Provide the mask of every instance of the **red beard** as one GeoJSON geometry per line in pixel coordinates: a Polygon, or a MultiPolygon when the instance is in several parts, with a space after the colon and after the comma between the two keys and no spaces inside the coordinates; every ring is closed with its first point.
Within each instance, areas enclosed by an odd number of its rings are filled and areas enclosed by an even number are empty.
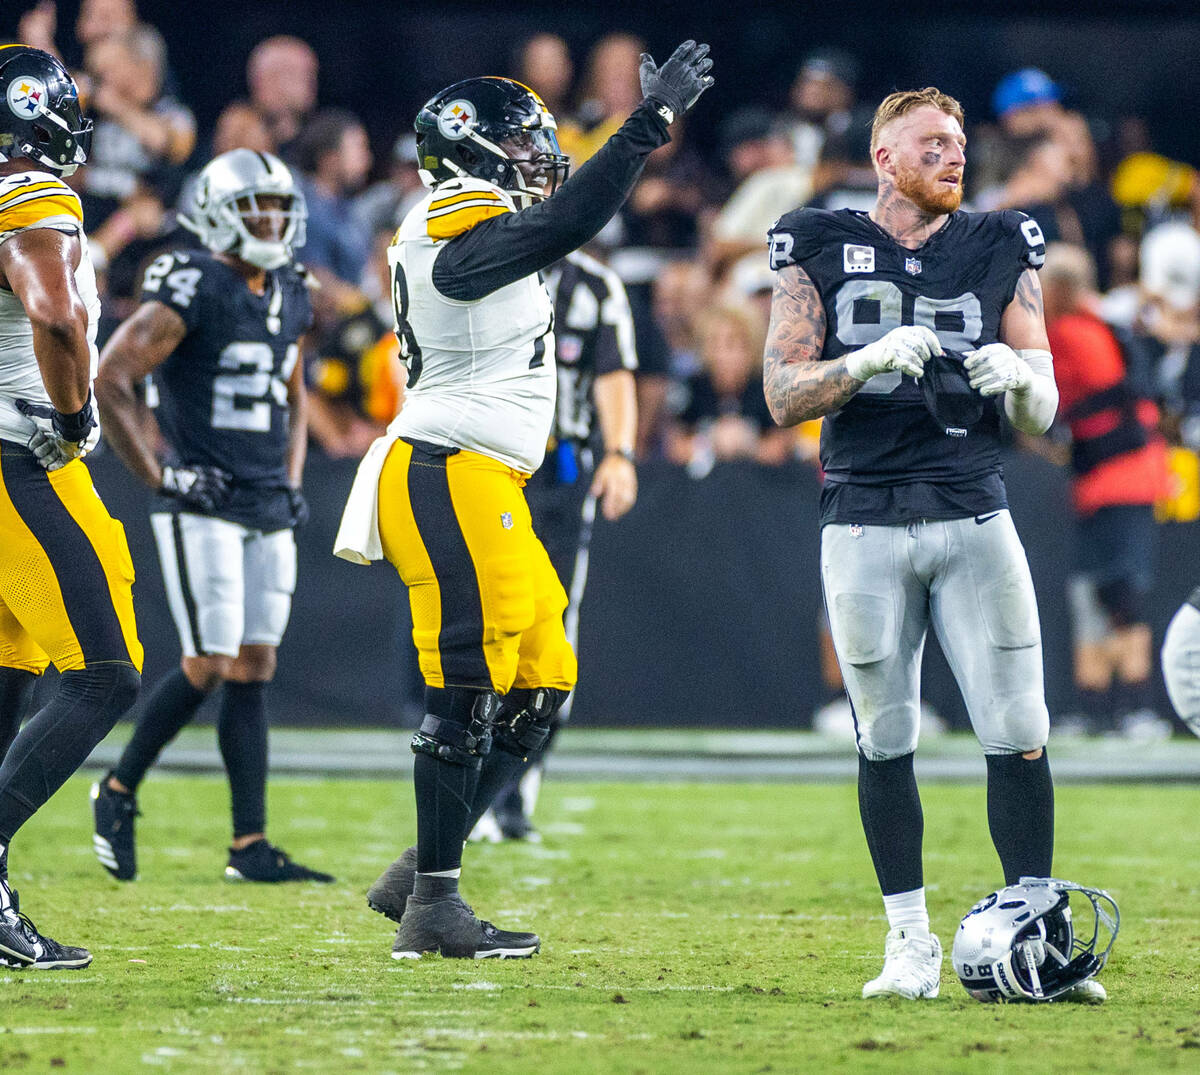
{"type": "Polygon", "coordinates": [[[896,171],[895,184],[897,191],[918,207],[922,212],[933,215],[953,213],[959,208],[962,198],[962,190],[961,183],[952,188],[943,186],[936,180],[931,181],[924,178],[918,169],[906,169],[896,171]]]}

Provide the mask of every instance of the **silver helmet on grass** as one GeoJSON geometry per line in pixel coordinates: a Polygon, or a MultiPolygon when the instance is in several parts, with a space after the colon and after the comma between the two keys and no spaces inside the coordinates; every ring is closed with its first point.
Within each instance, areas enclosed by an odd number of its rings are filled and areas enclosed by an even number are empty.
{"type": "Polygon", "coordinates": [[[215,252],[231,254],[265,270],[282,267],[293,259],[295,249],[305,242],[307,212],[304,197],[287,166],[274,155],[246,149],[234,149],[213,159],[199,174],[191,204],[178,218],[181,225],[196,234],[204,245],[215,252]],[[259,238],[247,226],[249,220],[279,212],[284,219],[278,238],[259,238]],[[282,208],[267,207],[258,201],[266,196],[283,199],[282,208]]]}
{"type": "Polygon", "coordinates": [[[1059,879],[1022,877],[1018,883],[993,892],[975,905],[962,920],[956,934],[952,951],[953,968],[969,994],[982,1001],[1050,1001],[1094,976],[1104,967],[1119,930],[1120,914],[1115,900],[1106,892],[1059,879]],[[1070,893],[1080,893],[1091,903],[1092,922],[1077,931],[1069,901],[1070,893]]]}

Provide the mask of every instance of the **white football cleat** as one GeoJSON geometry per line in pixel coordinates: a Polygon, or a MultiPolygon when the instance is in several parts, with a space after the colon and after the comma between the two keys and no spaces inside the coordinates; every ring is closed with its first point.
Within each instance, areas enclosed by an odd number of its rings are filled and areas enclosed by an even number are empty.
{"type": "Polygon", "coordinates": [[[880,975],[864,985],[862,992],[864,999],[892,994],[909,999],[936,998],[939,992],[942,957],[942,949],[938,937],[930,932],[907,928],[893,928],[887,934],[884,966],[880,975]]]}
{"type": "Polygon", "coordinates": [[[490,807],[480,817],[467,837],[468,842],[475,843],[482,843],[497,844],[503,841],[504,835],[493,811],[490,807]]]}

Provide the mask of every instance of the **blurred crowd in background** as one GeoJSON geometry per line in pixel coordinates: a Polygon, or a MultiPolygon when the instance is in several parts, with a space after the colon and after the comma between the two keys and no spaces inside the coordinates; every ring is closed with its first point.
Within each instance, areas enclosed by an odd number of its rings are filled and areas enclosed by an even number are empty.
{"type": "MultiPolygon", "coordinates": [[[[1082,542],[1078,572],[1093,583],[1077,602],[1076,680],[1084,696],[1149,676],[1149,629],[1137,619],[1137,601],[1096,593],[1119,584],[1137,591],[1153,584],[1153,526],[1200,517],[1200,183],[1196,168],[1157,153],[1141,117],[1090,114],[1086,102],[1070,100],[1050,62],[1008,73],[994,88],[990,115],[967,115],[967,209],[1022,209],[1037,220],[1050,246],[1042,283],[1062,399],[1059,421],[1048,438],[1014,445],[1072,468],[1077,524],[1111,546],[1109,527],[1116,524],[1123,554],[1089,562],[1082,542]],[[1102,625],[1087,624],[1097,609],[1128,608],[1102,625]]],[[[270,36],[252,49],[243,86],[215,88],[229,98],[212,130],[200,130],[176,82],[162,34],[139,20],[135,0],[83,0],[74,25],[59,25],[54,3],[44,0],[20,19],[19,40],[79,60],[77,79],[96,128],[90,164],[74,176],[102,283],[105,337],[135,306],[142,268],[165,245],[190,243],[175,221],[197,171],[211,156],[238,147],[277,153],[299,174],[308,204],[307,242],[298,255],[322,284],[315,294],[317,320],[307,353],[312,445],[332,457],[359,457],[402,404],[404,376],[393,335],[385,250],[393,231],[422,193],[410,116],[398,116],[394,143],[372,146],[360,115],[322,105],[321,74],[313,47],[294,36],[270,36]]],[[[765,234],[776,217],[800,205],[870,209],[876,192],[868,145],[875,99],[859,99],[859,63],[848,52],[816,48],[801,59],[783,109],[755,100],[749,85],[739,106],[719,119],[714,153],[701,154],[681,121],[668,144],[653,154],[627,205],[588,250],[616,270],[630,295],[638,349],[639,458],[669,460],[699,479],[726,460],[817,466],[818,421],[787,431],[774,427],[762,397],[761,365],[773,280],[765,255],[765,234]]],[[[577,168],[603,143],[641,98],[637,69],[644,43],[628,33],[609,33],[581,54],[553,33],[540,33],[516,44],[506,72],[537,90],[559,121],[559,140],[577,168]]],[[[1129,702],[1082,707],[1094,727],[1145,707],[1131,695],[1129,702]]],[[[705,123],[703,107],[687,122],[705,123]]]]}

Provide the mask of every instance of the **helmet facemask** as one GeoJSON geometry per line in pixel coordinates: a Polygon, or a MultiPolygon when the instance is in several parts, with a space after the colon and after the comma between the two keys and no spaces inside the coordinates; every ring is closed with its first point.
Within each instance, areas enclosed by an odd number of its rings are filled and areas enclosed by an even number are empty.
{"type": "Polygon", "coordinates": [[[216,158],[201,171],[191,208],[178,216],[180,224],[197,235],[204,245],[215,252],[233,255],[265,271],[280,268],[293,260],[295,248],[303,245],[306,237],[307,210],[304,197],[284,164],[272,156],[238,148],[216,158]]]}
{"type": "Polygon", "coordinates": [[[61,177],[68,177],[86,162],[91,146],[93,123],[82,115],[77,87],[68,72],[56,58],[39,50],[20,45],[0,47],[0,109],[5,109],[0,124],[0,160],[9,161],[25,157],[61,177]]]}
{"type": "Polygon", "coordinates": [[[227,251],[264,270],[280,268],[292,260],[294,248],[305,241],[307,211],[302,193],[283,194],[273,191],[250,190],[219,202],[212,208],[212,214],[221,229],[231,231],[236,238],[227,251]],[[266,236],[255,234],[264,218],[278,225],[271,229],[272,235],[266,236]],[[268,200],[283,204],[267,204],[268,200]]]}
{"type": "Polygon", "coordinates": [[[427,103],[416,119],[417,142],[422,182],[431,187],[451,179],[475,177],[512,193],[518,208],[524,208],[553,194],[567,178],[570,161],[557,142],[555,119],[533,90],[509,79],[483,78],[457,83],[427,103]]]}
{"type": "Polygon", "coordinates": [[[1105,892],[1058,879],[1022,877],[1017,885],[1011,885],[983,899],[964,918],[955,937],[952,959],[962,985],[980,1000],[1049,1001],[1096,975],[1104,967],[1119,929],[1120,915],[1115,901],[1105,892]],[[1068,896],[1074,891],[1089,899],[1093,913],[1089,936],[1080,936],[1075,927],[1068,896]]]}
{"type": "Polygon", "coordinates": [[[522,130],[500,142],[498,147],[511,161],[508,180],[501,186],[516,193],[518,199],[522,199],[525,207],[554,193],[566,178],[570,167],[569,159],[560,149],[554,129],[544,128],[522,130]]]}

